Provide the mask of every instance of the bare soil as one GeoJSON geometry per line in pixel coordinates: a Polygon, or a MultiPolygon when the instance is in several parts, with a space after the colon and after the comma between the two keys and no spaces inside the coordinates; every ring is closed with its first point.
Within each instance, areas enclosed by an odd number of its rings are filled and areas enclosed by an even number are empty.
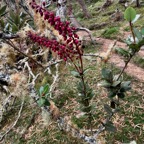
{"type": "MultiPolygon", "coordinates": [[[[127,74],[133,77],[134,77],[142,82],[144,82],[144,69],[141,69],[143,68],[137,66],[137,65],[130,62],[127,67],[125,71],[127,74]]],[[[108,62],[115,64],[115,66],[121,69],[123,68],[125,64],[122,57],[115,53],[112,53],[112,54],[108,62]]],[[[101,52],[105,52],[107,51],[109,46],[114,43],[114,40],[112,40],[101,38],[96,38],[96,40],[97,42],[102,44],[101,52]]],[[[127,48],[126,44],[122,42],[117,41],[115,47],[127,48]]],[[[142,58],[144,55],[144,49],[143,49],[139,51],[138,53],[142,58]]]]}

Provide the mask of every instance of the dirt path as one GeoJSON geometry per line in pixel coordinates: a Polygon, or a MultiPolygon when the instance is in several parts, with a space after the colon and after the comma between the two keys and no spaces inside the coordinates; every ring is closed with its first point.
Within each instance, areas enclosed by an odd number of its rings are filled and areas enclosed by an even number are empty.
{"type": "MultiPolygon", "coordinates": [[[[133,77],[134,77],[142,82],[144,82],[144,69],[141,68],[131,62],[130,62],[127,67],[125,71],[127,74],[133,77]]],[[[101,51],[101,53],[107,52],[108,51],[108,47],[114,43],[114,40],[107,39],[101,38],[93,38],[97,41],[95,42],[102,44],[101,51]]],[[[114,53],[110,56],[110,58],[108,62],[115,64],[115,66],[121,69],[124,67],[124,62],[122,58],[122,56],[121,58],[118,54],[114,53]]],[[[127,48],[126,44],[122,42],[117,41],[115,47],[127,48]]],[[[140,50],[138,54],[142,57],[144,57],[144,49],[140,50]]],[[[86,36],[86,34],[81,32],[77,34],[81,36],[86,36]]]]}
{"type": "MultiPolygon", "coordinates": [[[[134,64],[130,62],[127,67],[125,71],[128,75],[132,76],[143,82],[144,82],[144,69],[141,68],[134,64]]],[[[109,61],[111,63],[115,64],[115,66],[121,69],[123,68],[125,64],[122,58],[123,57],[121,57],[115,53],[113,53],[110,58],[109,61]]],[[[103,44],[102,47],[101,51],[104,52],[106,52],[108,49],[109,45],[113,44],[115,42],[112,40],[100,38],[95,39],[97,40],[95,41],[100,42],[103,44]]],[[[116,43],[116,47],[126,48],[126,44],[118,41],[116,43]]],[[[138,54],[141,56],[144,56],[144,50],[140,50],[138,54]]]]}

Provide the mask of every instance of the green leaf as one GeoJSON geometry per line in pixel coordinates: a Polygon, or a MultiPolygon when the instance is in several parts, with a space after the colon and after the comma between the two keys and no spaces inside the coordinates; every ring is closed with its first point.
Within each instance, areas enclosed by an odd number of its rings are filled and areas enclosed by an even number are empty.
{"type": "Polygon", "coordinates": [[[113,123],[109,121],[109,123],[108,121],[105,125],[105,129],[108,131],[112,132],[116,132],[117,131],[115,126],[113,126],[113,123]]]}
{"type": "Polygon", "coordinates": [[[42,85],[39,89],[39,94],[41,97],[44,90],[44,87],[42,85]]]}
{"type": "Polygon", "coordinates": [[[12,32],[16,33],[19,29],[18,28],[14,23],[12,26],[12,32]]]}
{"type": "Polygon", "coordinates": [[[1,16],[5,13],[7,6],[6,5],[4,6],[0,9],[0,16],[1,16]]]}
{"type": "Polygon", "coordinates": [[[15,20],[15,16],[16,14],[12,11],[10,11],[10,18],[14,21],[15,20]]]}
{"type": "Polygon", "coordinates": [[[87,73],[90,69],[90,67],[89,67],[85,69],[84,68],[83,74],[87,73]]]}
{"type": "Polygon", "coordinates": [[[115,48],[116,52],[125,57],[129,57],[129,55],[130,55],[128,51],[122,48],[116,48],[116,50],[115,48]]]}
{"type": "Polygon", "coordinates": [[[91,111],[92,107],[93,106],[86,106],[88,107],[83,107],[81,108],[83,112],[86,112],[87,113],[91,111]]]}
{"type": "Polygon", "coordinates": [[[121,92],[125,92],[131,89],[131,85],[130,87],[131,81],[125,81],[121,83],[120,93],[121,92]]]}
{"type": "Polygon", "coordinates": [[[5,24],[3,19],[1,19],[0,22],[0,26],[3,30],[5,28],[5,24]]]}
{"type": "Polygon", "coordinates": [[[0,16],[1,17],[5,16],[8,12],[6,12],[1,15],[0,16]]]}
{"type": "Polygon", "coordinates": [[[112,114],[112,110],[110,106],[106,104],[104,104],[104,109],[108,114],[112,114]]]}
{"type": "Polygon", "coordinates": [[[92,90],[88,84],[89,83],[85,83],[85,87],[87,92],[93,91],[92,90]]]}
{"type": "Polygon", "coordinates": [[[26,17],[28,15],[26,14],[22,12],[21,12],[19,16],[21,17],[19,18],[23,18],[22,19],[26,17]]]}
{"type": "Polygon", "coordinates": [[[108,97],[111,98],[115,97],[117,93],[118,92],[112,90],[108,92],[108,97]]]}
{"type": "Polygon", "coordinates": [[[44,106],[45,100],[44,98],[40,98],[37,102],[40,107],[44,106]]]}
{"type": "Polygon", "coordinates": [[[144,37],[143,40],[142,40],[137,44],[138,46],[138,52],[140,49],[144,44],[144,37]]]}
{"type": "Polygon", "coordinates": [[[136,12],[134,8],[130,7],[129,7],[125,10],[124,14],[124,18],[128,21],[131,22],[135,19],[136,15],[136,12]]]}
{"type": "Polygon", "coordinates": [[[37,102],[37,104],[41,107],[46,106],[50,106],[50,102],[45,98],[44,97],[40,98],[37,102]]]}
{"type": "Polygon", "coordinates": [[[102,86],[106,88],[110,88],[111,87],[111,83],[110,83],[106,81],[103,81],[99,84],[102,86]]]}
{"type": "Polygon", "coordinates": [[[140,41],[143,39],[142,36],[141,32],[137,29],[135,27],[133,30],[135,35],[138,39],[140,41]]]}
{"type": "Polygon", "coordinates": [[[77,88],[80,93],[83,92],[83,82],[81,81],[77,84],[77,88]]]}
{"type": "Polygon", "coordinates": [[[91,89],[87,94],[87,99],[90,100],[93,98],[94,94],[93,90],[91,89]]]}
{"type": "Polygon", "coordinates": [[[21,29],[24,25],[25,24],[27,19],[25,19],[21,21],[19,25],[19,29],[21,29]]]}
{"type": "MultiPolygon", "coordinates": [[[[140,43],[137,44],[130,44],[129,47],[133,53],[138,52],[140,50],[140,46],[139,45],[140,43]]],[[[140,42],[141,42],[141,41],[140,40],[140,42]]]]}
{"type": "Polygon", "coordinates": [[[49,88],[50,90],[49,85],[50,84],[46,84],[43,89],[43,93],[42,91],[43,94],[49,93],[49,88]]]}
{"type": "Polygon", "coordinates": [[[7,22],[11,24],[12,26],[14,24],[14,20],[10,17],[8,17],[7,20],[7,22]]]}
{"type": "Polygon", "coordinates": [[[118,86],[121,82],[122,81],[114,81],[112,85],[114,87],[118,86]]]}
{"type": "Polygon", "coordinates": [[[102,70],[102,78],[103,78],[108,81],[111,82],[112,82],[113,78],[113,75],[111,70],[104,68],[102,70]]]}
{"type": "Polygon", "coordinates": [[[142,35],[144,35],[144,26],[141,30],[142,35]]]}
{"type": "Polygon", "coordinates": [[[118,97],[123,99],[125,96],[126,95],[122,92],[117,94],[118,97]]]}
{"type": "Polygon", "coordinates": [[[15,25],[19,26],[20,24],[20,16],[18,14],[15,16],[14,23],[15,21],[15,25]]]}
{"type": "Polygon", "coordinates": [[[77,78],[80,78],[80,74],[76,71],[71,71],[71,74],[77,78]]]}
{"type": "Polygon", "coordinates": [[[4,30],[5,32],[9,31],[10,27],[10,24],[8,22],[5,26],[4,30]]]}

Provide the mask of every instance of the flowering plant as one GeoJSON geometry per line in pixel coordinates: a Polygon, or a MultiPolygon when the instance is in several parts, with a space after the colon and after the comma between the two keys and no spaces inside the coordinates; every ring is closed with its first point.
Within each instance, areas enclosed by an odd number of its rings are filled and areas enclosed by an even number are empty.
{"type": "Polygon", "coordinates": [[[38,12],[43,19],[44,20],[47,27],[52,33],[55,37],[55,39],[50,39],[43,36],[38,36],[38,34],[33,33],[29,31],[28,33],[28,37],[34,42],[40,44],[38,45],[44,46],[48,48],[54,52],[56,52],[60,59],[64,59],[62,60],[66,61],[70,60],[73,63],[74,67],[76,70],[71,72],[75,77],[79,79],[79,82],[77,86],[78,92],[78,100],[79,102],[82,106],[82,111],[86,113],[87,113],[89,121],[88,126],[89,124],[92,130],[92,117],[91,110],[92,106],[90,106],[90,101],[94,95],[93,91],[85,81],[84,78],[85,71],[83,65],[83,60],[82,55],[83,57],[83,51],[81,47],[81,42],[78,35],[75,32],[75,28],[70,26],[70,24],[68,21],[62,22],[60,19],[60,17],[57,17],[53,14],[55,13],[50,12],[42,7],[36,4],[37,3],[33,0],[30,4],[33,10],[34,9],[36,14],[38,12]]]}

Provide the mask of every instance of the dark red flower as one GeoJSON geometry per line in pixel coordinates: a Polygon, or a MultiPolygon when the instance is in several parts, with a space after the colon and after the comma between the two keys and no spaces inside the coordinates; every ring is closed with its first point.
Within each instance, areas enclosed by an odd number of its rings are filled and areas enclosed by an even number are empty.
{"type": "Polygon", "coordinates": [[[62,22],[60,18],[61,17],[56,17],[53,12],[51,12],[47,10],[36,4],[37,3],[33,0],[30,4],[33,9],[41,15],[44,19],[46,21],[52,26],[59,32],[59,35],[62,35],[63,39],[63,42],[60,43],[55,40],[50,40],[45,37],[41,37],[36,34],[34,34],[30,32],[28,33],[28,37],[34,42],[38,43],[40,45],[47,47],[49,47],[52,51],[57,52],[58,55],[66,61],[68,58],[72,58],[74,55],[74,54],[78,55],[82,55],[82,53],[79,48],[79,47],[81,43],[77,34],[74,33],[75,29],[74,27],[71,27],[69,22],[68,21],[62,22]]]}

